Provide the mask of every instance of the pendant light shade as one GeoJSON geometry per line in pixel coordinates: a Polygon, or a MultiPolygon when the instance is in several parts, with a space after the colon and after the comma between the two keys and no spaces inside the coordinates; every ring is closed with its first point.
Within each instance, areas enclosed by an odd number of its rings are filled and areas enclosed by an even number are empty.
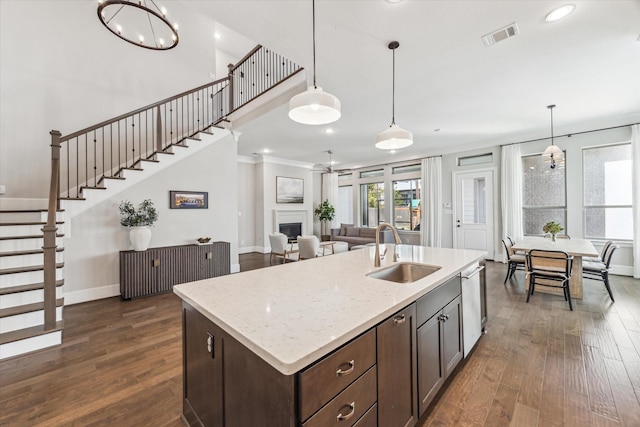
{"type": "Polygon", "coordinates": [[[413,144],[413,133],[402,128],[395,124],[392,125],[377,135],[375,144],[376,148],[389,150],[394,149],[399,149],[407,147],[413,144]]]}
{"type": "Polygon", "coordinates": [[[546,148],[542,155],[546,162],[550,163],[550,168],[555,169],[558,165],[562,165],[564,161],[564,153],[558,146],[554,145],[553,120],[553,109],[557,106],[553,105],[546,106],[550,110],[551,124],[551,145],[546,148]]]}
{"type": "Polygon", "coordinates": [[[413,133],[398,126],[395,122],[395,49],[399,48],[399,44],[396,40],[389,43],[388,48],[393,51],[393,67],[392,90],[392,121],[390,126],[377,135],[376,140],[375,147],[379,149],[392,150],[405,148],[413,144],[413,133]]]}
{"type": "Polygon", "coordinates": [[[333,95],[323,91],[322,88],[317,86],[316,81],[315,36],[315,0],[312,0],[312,6],[313,28],[313,85],[308,87],[306,91],[291,98],[289,102],[289,117],[298,123],[312,125],[321,125],[331,123],[337,121],[341,116],[341,104],[339,99],[333,95]]]}
{"type": "Polygon", "coordinates": [[[338,98],[330,94],[323,91],[321,87],[310,86],[306,91],[292,97],[289,103],[289,117],[293,120],[302,124],[319,125],[331,123],[338,120],[341,116],[341,104],[338,98]]]}

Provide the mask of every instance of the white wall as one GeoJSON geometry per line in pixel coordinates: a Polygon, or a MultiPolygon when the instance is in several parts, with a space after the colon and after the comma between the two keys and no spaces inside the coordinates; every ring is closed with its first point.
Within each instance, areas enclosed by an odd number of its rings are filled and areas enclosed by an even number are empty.
{"type": "Polygon", "coordinates": [[[244,253],[262,251],[261,247],[256,246],[256,207],[255,203],[256,197],[256,173],[255,162],[251,159],[243,159],[238,160],[237,182],[238,194],[238,245],[240,253],[244,253]]]}
{"type": "Polygon", "coordinates": [[[238,186],[235,178],[238,174],[237,143],[229,136],[198,153],[154,175],[140,184],[73,218],[70,223],[71,238],[64,240],[65,252],[65,297],[68,304],[119,294],[119,251],[131,249],[127,229],[119,224],[120,217],[118,206],[122,200],[130,200],[136,205],[149,197],[159,210],[159,220],[152,229],[151,247],[158,247],[194,243],[198,237],[211,237],[215,241],[226,241],[231,243],[231,261],[232,271],[239,271],[237,240],[238,232],[238,186]],[[191,210],[169,209],[169,190],[196,191],[207,191],[209,199],[209,209],[191,210]]]}
{"type": "Polygon", "coordinates": [[[154,51],[129,44],[109,32],[97,18],[97,2],[84,0],[49,1],[39,0],[1,0],[0,5],[0,150],[0,184],[6,185],[6,198],[39,198],[47,196],[50,166],[49,130],[56,129],[65,135],[209,82],[209,73],[216,72],[214,23],[177,2],[171,2],[168,8],[171,20],[180,23],[180,40],[178,46],[168,51],[154,51]]]}

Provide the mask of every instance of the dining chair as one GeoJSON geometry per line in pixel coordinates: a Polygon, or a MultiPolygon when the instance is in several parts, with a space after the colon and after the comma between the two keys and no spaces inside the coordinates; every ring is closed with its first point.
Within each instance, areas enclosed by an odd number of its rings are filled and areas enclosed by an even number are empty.
{"type": "Polygon", "coordinates": [[[319,252],[320,246],[320,242],[317,236],[312,235],[310,236],[297,236],[297,241],[299,253],[299,260],[309,259],[317,257],[319,252]]]}
{"type": "Polygon", "coordinates": [[[609,270],[610,264],[613,254],[619,247],[617,244],[611,243],[603,255],[602,261],[588,261],[583,259],[583,278],[588,278],[603,281],[607,291],[608,292],[612,302],[615,302],[611,289],[609,279],[609,270]]]}
{"type": "Polygon", "coordinates": [[[608,249],[614,242],[610,240],[604,243],[600,256],[594,257],[583,257],[583,262],[587,261],[594,262],[603,262],[606,253],[608,249]]]}
{"type": "Polygon", "coordinates": [[[511,238],[507,237],[507,238],[502,239],[503,244],[505,248],[505,252],[508,260],[507,273],[504,281],[505,285],[507,281],[513,275],[517,268],[524,269],[525,265],[525,256],[522,254],[515,253],[512,247],[513,245],[511,238]]]}
{"type": "Polygon", "coordinates": [[[288,238],[285,234],[281,233],[275,233],[269,235],[270,247],[271,247],[270,260],[270,264],[271,264],[273,256],[282,257],[282,263],[284,264],[291,254],[299,252],[294,244],[288,242],[288,238]]]}
{"type": "Polygon", "coordinates": [[[570,310],[573,311],[569,285],[573,261],[573,256],[569,256],[566,252],[560,251],[539,250],[533,249],[527,252],[526,257],[527,274],[529,285],[526,302],[528,303],[534,292],[536,284],[551,287],[562,288],[565,300],[569,303],[570,310]]]}

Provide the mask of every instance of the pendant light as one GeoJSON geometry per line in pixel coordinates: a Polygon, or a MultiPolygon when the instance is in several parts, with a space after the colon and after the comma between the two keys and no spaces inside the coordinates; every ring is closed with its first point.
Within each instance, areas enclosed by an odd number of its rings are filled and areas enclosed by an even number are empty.
{"type": "Polygon", "coordinates": [[[322,88],[317,86],[316,81],[315,26],[315,0],[312,0],[313,34],[313,86],[309,86],[306,91],[291,98],[289,102],[289,117],[293,120],[299,123],[313,125],[321,125],[334,122],[341,117],[341,104],[338,98],[330,94],[323,91],[322,88]]]}
{"type": "Polygon", "coordinates": [[[557,105],[550,105],[546,107],[550,110],[551,124],[551,145],[546,148],[542,155],[545,160],[550,163],[550,168],[555,169],[559,163],[561,164],[564,160],[564,153],[558,146],[554,145],[553,122],[553,109],[557,105]]]}
{"type": "Polygon", "coordinates": [[[392,91],[392,121],[390,127],[386,129],[377,135],[375,147],[380,149],[393,150],[407,147],[413,144],[413,136],[410,131],[400,128],[395,122],[395,49],[399,48],[399,44],[396,40],[389,43],[388,48],[393,51],[393,68],[392,91]]]}

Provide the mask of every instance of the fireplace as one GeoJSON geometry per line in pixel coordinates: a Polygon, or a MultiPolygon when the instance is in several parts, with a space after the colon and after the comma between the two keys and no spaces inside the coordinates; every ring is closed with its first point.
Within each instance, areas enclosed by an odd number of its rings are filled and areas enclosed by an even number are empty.
{"type": "Polygon", "coordinates": [[[298,235],[302,235],[302,225],[301,221],[296,223],[279,223],[279,232],[287,235],[289,242],[296,239],[298,235]]]}

